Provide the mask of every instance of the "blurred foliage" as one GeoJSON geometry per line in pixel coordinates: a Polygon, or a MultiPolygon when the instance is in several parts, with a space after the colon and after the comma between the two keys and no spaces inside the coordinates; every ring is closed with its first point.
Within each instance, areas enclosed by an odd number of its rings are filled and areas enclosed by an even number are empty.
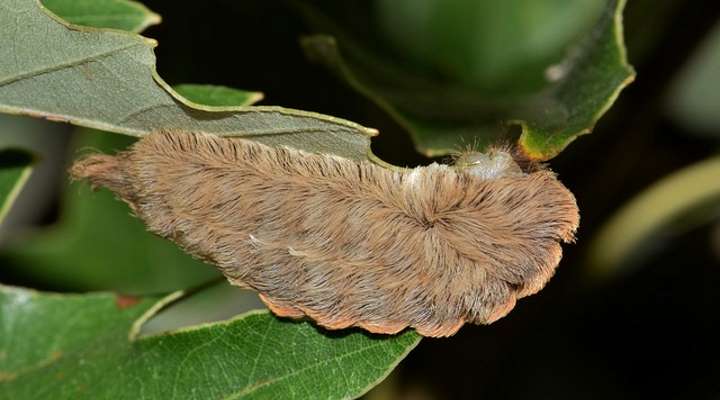
{"type": "Polygon", "coordinates": [[[376,5],[378,27],[399,55],[410,60],[412,64],[430,72],[434,72],[446,80],[454,81],[473,88],[480,92],[504,97],[509,94],[533,92],[541,89],[549,82],[545,72],[550,65],[562,63],[570,46],[589,31],[604,11],[607,2],[603,0],[556,0],[546,1],[524,0],[509,0],[498,2],[462,0],[379,0],[376,5]]]}
{"type": "Polygon", "coordinates": [[[0,149],[0,224],[9,212],[23,186],[27,180],[32,170],[33,156],[26,151],[15,149],[0,149]]]}
{"type": "Polygon", "coordinates": [[[668,100],[669,111],[673,117],[696,133],[707,135],[716,138],[720,137],[720,23],[715,28],[686,66],[677,79],[668,100]]]}
{"type": "Polygon", "coordinates": [[[518,140],[519,148],[532,159],[544,161],[554,157],[579,135],[588,133],[615,100],[621,90],[634,79],[634,72],[626,59],[622,30],[623,0],[571,2],[565,1],[542,2],[512,1],[504,3],[460,1],[449,2],[421,1],[418,9],[401,2],[381,2],[381,29],[392,31],[402,56],[422,59],[422,66],[414,68],[383,54],[370,37],[357,35],[311,5],[300,6],[314,30],[324,34],[305,37],[302,43],[309,58],[326,66],[356,90],[375,102],[409,132],[419,151],[428,156],[448,155],[468,144],[481,148],[500,140],[518,140]],[[438,77],[427,73],[429,62],[445,76],[438,77]],[[510,125],[519,125],[522,131],[519,138],[513,136],[510,125]],[[543,25],[539,22],[548,14],[553,14],[552,24],[543,25]],[[527,53],[530,46],[541,54],[527,53]],[[476,68],[480,61],[487,68],[476,68]],[[415,46],[406,44],[415,39],[415,46]],[[511,29],[515,35],[505,35],[511,29]],[[467,74],[470,68],[477,74],[467,74]]]}
{"type": "Polygon", "coordinates": [[[656,248],[664,240],[669,240],[700,225],[706,224],[720,215],[720,155],[676,172],[651,186],[630,201],[600,228],[596,234],[590,247],[589,262],[593,270],[594,278],[613,276],[619,272],[627,273],[628,267],[644,258],[648,246],[656,248]]]}
{"type": "Polygon", "coordinates": [[[29,118],[14,115],[0,114],[0,149],[22,149],[34,155],[35,161],[32,172],[25,183],[17,194],[16,203],[12,210],[0,224],[0,249],[7,236],[17,234],[19,229],[27,228],[36,224],[53,211],[47,212],[54,209],[55,197],[63,179],[65,171],[57,165],[65,159],[64,147],[67,142],[67,133],[71,127],[45,120],[29,118]]]}
{"type": "MultiPolygon", "coordinates": [[[[219,275],[214,268],[193,259],[171,243],[147,232],[143,223],[131,215],[127,205],[116,199],[111,192],[104,190],[93,193],[85,182],[74,182],[67,187],[63,201],[65,207],[56,226],[37,232],[14,237],[5,253],[7,269],[13,268],[16,274],[21,275],[45,285],[75,290],[113,290],[125,293],[160,293],[196,285],[219,275]]],[[[98,131],[82,130],[76,148],[111,153],[122,150],[136,139],[98,131]]]]}

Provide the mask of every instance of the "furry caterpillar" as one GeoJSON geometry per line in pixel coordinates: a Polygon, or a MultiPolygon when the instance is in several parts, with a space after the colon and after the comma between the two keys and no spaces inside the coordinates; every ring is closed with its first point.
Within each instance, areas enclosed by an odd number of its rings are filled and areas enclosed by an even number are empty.
{"type": "Polygon", "coordinates": [[[190,254],[217,266],[233,285],[254,289],[276,315],[295,318],[308,316],[329,330],[357,326],[375,333],[393,334],[411,326],[421,335],[437,337],[453,335],[466,322],[486,325],[506,315],[514,306],[517,299],[539,291],[552,275],[561,257],[560,241],[571,241],[580,219],[573,194],[549,171],[535,166],[524,172],[507,150],[467,154],[454,166],[434,164],[396,172],[373,164],[285,148],[275,148],[247,140],[222,138],[200,133],[161,132],[148,135],[117,155],[92,155],[73,164],[72,176],[112,190],[145,222],[149,230],[178,244],[190,254]]]}

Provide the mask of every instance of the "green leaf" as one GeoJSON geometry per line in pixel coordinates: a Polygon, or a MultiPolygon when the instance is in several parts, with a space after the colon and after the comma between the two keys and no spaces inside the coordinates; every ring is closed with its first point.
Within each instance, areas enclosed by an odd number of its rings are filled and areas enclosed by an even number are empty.
{"type": "Polygon", "coordinates": [[[629,268],[644,255],[649,245],[661,238],[667,237],[707,221],[719,214],[720,188],[720,155],[685,168],[659,181],[634,198],[619,210],[599,231],[594,238],[588,254],[588,265],[594,278],[609,278],[629,268]]]}
{"type": "Polygon", "coordinates": [[[379,27],[384,37],[389,40],[395,51],[425,70],[485,92],[525,92],[540,89],[546,84],[545,71],[548,66],[562,59],[566,49],[596,21],[605,6],[605,0],[514,0],[494,1],[472,0],[377,0],[376,11],[379,27]]]}
{"type": "Polygon", "coordinates": [[[160,24],[161,17],[154,13],[138,2],[126,0],[42,0],[42,4],[48,9],[68,22],[77,25],[90,26],[100,28],[109,28],[134,32],[140,32],[152,25],[160,24]]]}
{"type": "Polygon", "coordinates": [[[1,328],[0,339],[0,388],[4,398],[22,399],[39,398],[68,399],[136,399],[140,398],[175,399],[342,399],[358,397],[384,377],[420,340],[412,331],[391,337],[378,337],[359,332],[321,333],[309,323],[282,321],[264,312],[251,312],[227,321],[146,337],[137,337],[139,326],[178,294],[161,300],[116,298],[113,294],[65,295],[44,294],[22,289],[0,287],[1,328]]]}
{"type": "MultiPolygon", "coordinates": [[[[121,307],[121,303],[127,303],[130,298],[121,298],[112,294],[67,295],[45,294],[27,289],[16,288],[0,285],[0,328],[0,392],[3,398],[29,399],[34,397],[27,394],[19,395],[20,388],[13,389],[13,385],[27,377],[41,372],[75,353],[98,346],[94,351],[102,351],[101,346],[111,342],[128,343],[128,333],[133,322],[149,310],[158,300],[151,298],[140,301],[132,307],[121,307]]],[[[64,381],[65,376],[57,376],[59,382],[64,381]]]]}
{"type": "Polygon", "coordinates": [[[31,174],[33,158],[32,155],[24,151],[15,149],[2,149],[0,152],[0,225],[9,212],[19,193],[22,188],[31,174]]]}
{"type": "Polygon", "coordinates": [[[248,106],[260,101],[263,99],[263,94],[259,92],[249,92],[223,86],[213,85],[181,84],[173,87],[177,93],[196,103],[208,106],[222,107],[231,106],[248,106]]]}
{"type": "Polygon", "coordinates": [[[562,62],[558,68],[567,70],[565,76],[549,89],[550,100],[547,104],[556,106],[556,110],[535,110],[540,115],[519,122],[522,127],[522,134],[518,142],[525,153],[534,159],[546,160],[555,156],[580,135],[589,133],[600,118],[612,105],[619,95],[622,89],[634,80],[635,73],[627,60],[623,37],[622,16],[625,0],[608,1],[608,8],[596,26],[573,52],[577,53],[562,62]]]}
{"type": "Polygon", "coordinates": [[[667,101],[670,115],[683,125],[700,134],[710,137],[720,138],[720,114],[717,109],[720,102],[720,24],[717,24],[713,31],[687,63],[674,84],[667,101]]]}
{"type": "Polygon", "coordinates": [[[593,28],[567,52],[566,57],[556,65],[544,67],[549,79],[542,89],[527,94],[515,88],[504,93],[498,89],[486,92],[456,82],[434,79],[427,74],[413,70],[379,55],[368,43],[362,43],[305,3],[301,7],[310,23],[318,29],[335,36],[317,35],[304,38],[302,44],[309,58],[324,64],[354,88],[375,102],[408,130],[419,152],[429,156],[446,155],[470,143],[481,147],[511,135],[507,125],[518,124],[523,130],[518,143],[528,156],[537,160],[546,160],[555,156],[579,135],[587,133],[615,100],[619,93],[634,77],[634,71],[627,62],[622,35],[622,12],[625,0],[607,1],[607,6],[593,28]]]}
{"type": "Polygon", "coordinates": [[[0,112],[30,115],[133,136],[141,136],[155,130],[171,130],[200,131],[226,136],[241,136],[271,145],[285,145],[312,152],[330,153],[352,159],[368,159],[370,138],[378,132],[351,122],[324,115],[272,106],[252,107],[216,107],[197,104],[179,95],[157,75],[153,51],[154,41],[131,33],[68,25],[57,17],[50,14],[35,0],[3,0],[0,6],[0,36],[8,46],[0,46],[0,112]]]}
{"type": "MultiPolygon", "coordinates": [[[[19,237],[4,254],[11,262],[9,268],[16,267],[16,274],[29,275],[36,281],[77,290],[111,290],[135,294],[166,292],[189,287],[219,276],[214,268],[194,259],[180,250],[175,245],[148,232],[141,221],[132,216],[126,204],[114,198],[113,194],[105,190],[93,193],[85,182],[75,182],[67,188],[64,199],[64,208],[59,225],[30,237],[19,237]]],[[[259,94],[235,89],[206,85],[183,85],[180,89],[193,101],[198,103],[213,102],[217,105],[232,106],[249,103],[255,99],[259,99],[259,94]]],[[[134,138],[97,131],[83,130],[76,145],[78,149],[93,149],[109,153],[124,149],[134,142],[134,138]]]]}
{"type": "MultiPolygon", "coordinates": [[[[33,234],[13,237],[4,253],[7,266],[19,274],[45,284],[72,290],[110,290],[134,294],[166,292],[193,286],[218,276],[215,268],[194,259],[169,242],[148,232],[141,220],[132,216],[126,204],[116,199],[113,194],[105,190],[93,192],[85,182],[74,182],[68,186],[65,192],[60,220],[56,225],[33,234]]],[[[133,142],[133,138],[101,132],[85,130],[76,145],[81,149],[93,149],[111,153],[124,148],[133,142]]]]}

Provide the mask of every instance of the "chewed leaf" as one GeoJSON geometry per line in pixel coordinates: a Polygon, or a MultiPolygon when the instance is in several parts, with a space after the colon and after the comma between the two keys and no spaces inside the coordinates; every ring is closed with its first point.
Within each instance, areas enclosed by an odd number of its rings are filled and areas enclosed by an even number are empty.
{"type": "Polygon", "coordinates": [[[284,145],[312,152],[328,153],[352,159],[368,159],[370,138],[376,131],[345,120],[324,115],[272,106],[254,107],[228,107],[219,112],[217,107],[200,105],[179,95],[158,76],[155,68],[154,41],[131,33],[73,26],[52,15],[35,0],[4,0],[0,14],[0,35],[6,43],[23,44],[0,47],[0,112],[30,115],[135,136],[142,136],[154,130],[170,129],[205,132],[225,136],[242,136],[270,145],[284,145]]]}
{"type": "Polygon", "coordinates": [[[410,332],[390,338],[379,338],[355,332],[332,336],[319,332],[309,324],[281,321],[265,312],[251,312],[230,320],[147,337],[136,337],[141,325],[178,294],[163,298],[123,298],[107,293],[80,295],[49,294],[0,285],[0,307],[3,311],[0,328],[0,375],[3,397],[17,399],[43,398],[66,399],[136,399],[140,398],[175,399],[277,398],[286,399],[341,399],[358,397],[382,379],[419,341],[418,336],[410,332]]]}
{"type": "Polygon", "coordinates": [[[611,105],[620,92],[634,78],[634,71],[627,61],[622,36],[622,12],[625,0],[608,1],[605,11],[590,33],[570,51],[562,62],[552,67],[552,82],[539,92],[524,94],[492,95],[455,84],[438,82],[385,60],[365,45],[310,7],[301,7],[315,28],[334,36],[318,35],[305,38],[302,44],[309,58],[324,64],[355,89],[375,102],[408,130],[419,151],[428,156],[437,156],[449,154],[468,143],[485,145],[510,136],[509,125],[518,124],[523,128],[518,146],[533,160],[546,160],[555,156],[579,135],[587,133],[611,105]]]}
{"type": "Polygon", "coordinates": [[[0,149],[0,224],[1,224],[13,205],[20,191],[31,174],[33,159],[32,155],[24,151],[15,149],[0,149]]]}
{"type": "Polygon", "coordinates": [[[148,9],[140,3],[129,0],[41,0],[44,6],[66,21],[76,25],[90,26],[100,28],[109,28],[135,32],[141,32],[149,26],[160,23],[161,17],[148,9]]]}

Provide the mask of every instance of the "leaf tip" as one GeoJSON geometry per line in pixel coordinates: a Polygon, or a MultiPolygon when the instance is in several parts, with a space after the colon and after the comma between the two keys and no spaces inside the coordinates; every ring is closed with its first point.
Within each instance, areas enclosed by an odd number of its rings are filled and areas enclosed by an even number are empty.
{"type": "Polygon", "coordinates": [[[155,13],[148,10],[144,18],[137,29],[140,32],[151,26],[159,25],[162,21],[161,15],[155,13]]]}
{"type": "Polygon", "coordinates": [[[246,106],[250,106],[253,105],[265,99],[265,94],[262,92],[255,91],[249,93],[246,106]]]}

